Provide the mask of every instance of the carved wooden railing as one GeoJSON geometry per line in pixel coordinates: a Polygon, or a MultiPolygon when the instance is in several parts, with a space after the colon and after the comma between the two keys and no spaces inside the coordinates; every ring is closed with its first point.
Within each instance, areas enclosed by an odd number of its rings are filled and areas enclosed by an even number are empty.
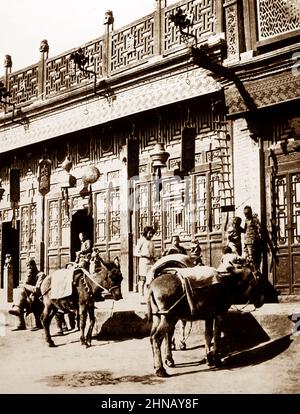
{"type": "Polygon", "coordinates": [[[125,70],[139,64],[145,62],[150,58],[154,56],[154,13],[127,26],[113,32],[111,36],[110,44],[109,67],[109,74],[112,75],[122,70],[125,70]]]}
{"type": "MultiPolygon", "coordinates": [[[[262,0],[182,0],[167,7],[160,7],[152,13],[124,27],[114,31],[107,30],[103,36],[82,46],[83,53],[88,59],[86,68],[90,75],[79,70],[71,58],[71,54],[78,49],[71,50],[55,57],[48,58],[47,54],[42,52],[40,62],[25,69],[12,73],[8,69],[3,80],[11,95],[7,102],[12,102],[17,106],[27,105],[38,101],[60,96],[93,84],[95,80],[90,73],[94,73],[98,83],[102,79],[113,77],[122,72],[146,66],[154,58],[162,60],[166,57],[182,53],[186,48],[186,44],[182,41],[179,31],[171,21],[170,17],[179,6],[184,12],[193,16],[193,24],[190,31],[197,39],[198,44],[206,42],[211,36],[225,32],[227,47],[227,61],[235,61],[240,59],[240,54],[255,49],[259,43],[280,35],[297,33],[300,29],[300,5],[299,0],[274,1],[262,0]]],[[[7,111],[12,110],[11,106],[1,105],[7,111]]]]}
{"type": "Polygon", "coordinates": [[[38,99],[38,80],[39,74],[38,65],[34,65],[22,70],[16,72],[9,75],[8,80],[8,89],[11,94],[11,101],[15,103],[20,105],[25,103],[32,102],[38,99]]]}
{"type": "Polygon", "coordinates": [[[190,33],[196,36],[199,42],[205,42],[208,37],[219,31],[219,22],[222,16],[217,16],[217,6],[216,8],[217,1],[213,0],[207,0],[199,1],[192,0],[188,1],[182,1],[167,7],[164,11],[164,23],[163,50],[165,54],[174,52],[187,46],[181,40],[179,31],[171,21],[169,16],[174,13],[177,7],[181,8],[185,14],[193,16],[193,24],[190,33]]]}
{"type": "MultiPolygon", "coordinates": [[[[92,81],[89,76],[82,73],[76,66],[71,58],[73,50],[61,55],[47,60],[46,63],[45,90],[45,98],[61,93],[65,93],[72,88],[92,81]]],[[[81,46],[81,47],[85,56],[88,58],[87,62],[86,69],[95,73],[98,77],[102,76],[103,41],[104,39],[100,38],[81,46]]]]}
{"type": "MultiPolygon", "coordinates": [[[[101,37],[82,46],[83,53],[88,59],[87,70],[95,73],[98,82],[103,77],[111,77],[119,73],[135,67],[147,64],[154,56],[163,56],[180,51],[187,45],[180,43],[178,31],[168,18],[179,6],[186,12],[193,13],[194,19],[192,32],[201,40],[205,39],[216,31],[216,9],[215,4],[217,0],[182,0],[182,1],[156,11],[124,27],[109,33],[108,31],[101,37]]],[[[43,100],[64,94],[93,82],[91,77],[79,70],[71,59],[71,53],[78,49],[73,49],[58,56],[49,58],[42,54],[40,62],[23,70],[13,73],[7,73],[5,81],[7,88],[11,93],[10,101],[18,105],[29,104],[37,100],[43,100]]]]}

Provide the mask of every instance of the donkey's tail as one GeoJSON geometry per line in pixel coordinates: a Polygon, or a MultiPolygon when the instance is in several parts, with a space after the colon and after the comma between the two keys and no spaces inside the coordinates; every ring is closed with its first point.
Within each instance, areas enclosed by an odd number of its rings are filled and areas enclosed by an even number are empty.
{"type": "Polygon", "coordinates": [[[147,299],[147,314],[146,316],[148,321],[152,323],[153,315],[154,314],[158,312],[158,307],[156,303],[154,294],[152,289],[150,288],[148,292],[147,299]]]}
{"type": "Polygon", "coordinates": [[[152,322],[152,318],[153,314],[152,309],[153,293],[151,289],[149,289],[147,297],[147,315],[146,313],[147,320],[148,322],[152,322]]]}

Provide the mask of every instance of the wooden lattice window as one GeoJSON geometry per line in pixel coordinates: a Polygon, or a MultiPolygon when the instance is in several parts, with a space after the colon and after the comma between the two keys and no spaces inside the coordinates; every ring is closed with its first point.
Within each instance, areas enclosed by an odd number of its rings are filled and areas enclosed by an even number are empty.
{"type": "Polygon", "coordinates": [[[109,189],[109,204],[108,208],[109,216],[109,240],[118,239],[120,236],[120,193],[119,188],[109,189]]]}
{"type": "Polygon", "coordinates": [[[106,232],[105,228],[106,224],[106,191],[104,191],[97,194],[96,195],[96,243],[99,243],[105,241],[106,236],[106,232]]]}
{"type": "Polygon", "coordinates": [[[286,196],[287,192],[287,184],[286,177],[282,176],[277,178],[275,182],[275,189],[276,203],[275,201],[276,209],[276,219],[277,237],[279,245],[286,245],[288,242],[288,221],[287,204],[287,200],[286,196]]]}
{"type": "Polygon", "coordinates": [[[145,184],[140,184],[137,188],[137,197],[136,208],[139,212],[139,223],[138,221],[139,234],[141,234],[145,226],[149,225],[150,221],[149,202],[149,189],[150,183],[143,183],[145,184]]]}
{"type": "Polygon", "coordinates": [[[299,244],[300,242],[300,174],[293,174],[292,177],[292,243],[295,244],[299,244]]]}
{"type": "Polygon", "coordinates": [[[36,204],[26,206],[22,206],[20,210],[21,215],[20,220],[20,247],[21,251],[25,251],[34,250],[36,246],[36,204]]]}
{"type": "Polygon", "coordinates": [[[107,240],[110,241],[115,241],[119,240],[120,236],[120,192],[118,187],[114,187],[107,190],[102,191],[96,194],[96,243],[102,243],[107,240]]]}
{"type": "Polygon", "coordinates": [[[257,0],[258,26],[259,40],[263,40],[278,35],[300,29],[300,4],[299,0],[257,0]]]}
{"type": "Polygon", "coordinates": [[[53,248],[54,247],[58,247],[59,237],[58,229],[59,227],[59,202],[56,200],[54,200],[49,202],[49,224],[48,241],[49,247],[53,248]]]}
{"type": "Polygon", "coordinates": [[[216,231],[220,230],[221,226],[221,220],[220,207],[221,207],[220,203],[221,199],[220,194],[220,173],[215,173],[211,174],[210,182],[211,192],[210,190],[212,219],[211,228],[212,231],[216,231]]]}
{"type": "Polygon", "coordinates": [[[196,233],[202,233],[206,232],[208,227],[207,218],[207,179],[206,175],[200,175],[196,177],[196,198],[195,213],[196,233]]]}
{"type": "Polygon", "coordinates": [[[163,203],[165,218],[165,233],[166,238],[170,238],[172,234],[176,233],[182,236],[188,235],[190,230],[190,222],[189,224],[190,217],[189,210],[190,204],[187,202],[189,198],[189,191],[186,187],[186,181],[188,178],[185,180],[179,180],[176,176],[175,178],[166,181],[163,186],[163,190],[164,203],[163,203]]]}
{"type": "Polygon", "coordinates": [[[60,224],[61,232],[60,238],[61,240],[61,246],[67,247],[70,243],[70,230],[69,207],[68,202],[67,204],[65,200],[62,200],[60,212],[60,220],[61,226],[60,224]]]}

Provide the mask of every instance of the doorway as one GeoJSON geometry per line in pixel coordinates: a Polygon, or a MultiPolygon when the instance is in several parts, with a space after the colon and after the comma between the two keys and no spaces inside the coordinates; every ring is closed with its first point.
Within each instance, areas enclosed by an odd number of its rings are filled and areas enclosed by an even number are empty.
{"type": "Polygon", "coordinates": [[[16,223],[16,228],[12,228],[12,222],[11,221],[7,222],[2,222],[2,252],[1,261],[2,265],[1,274],[1,287],[3,287],[4,281],[3,277],[4,275],[4,268],[5,258],[6,254],[10,254],[12,258],[13,272],[13,287],[15,288],[19,286],[19,274],[20,252],[19,246],[20,228],[20,223],[18,220],[16,223]]]}
{"type": "Polygon", "coordinates": [[[87,238],[91,240],[93,245],[94,234],[93,229],[93,217],[90,215],[88,215],[88,209],[82,209],[77,211],[72,215],[71,224],[71,238],[70,253],[71,261],[75,261],[76,257],[76,252],[80,250],[81,244],[78,236],[81,231],[87,234],[87,238]]]}
{"type": "Polygon", "coordinates": [[[279,290],[281,294],[300,294],[300,174],[298,169],[294,171],[290,170],[280,174],[275,177],[274,188],[274,199],[275,215],[277,250],[276,260],[274,261],[275,287],[279,290]]]}

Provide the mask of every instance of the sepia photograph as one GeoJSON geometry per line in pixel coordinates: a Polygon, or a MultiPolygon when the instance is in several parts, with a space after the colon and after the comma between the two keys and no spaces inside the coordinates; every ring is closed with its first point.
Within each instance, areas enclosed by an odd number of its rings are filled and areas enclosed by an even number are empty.
{"type": "Polygon", "coordinates": [[[78,1],[9,0],[1,5],[0,49],[0,400],[30,402],[29,396],[50,409],[68,401],[75,407],[85,398],[94,409],[201,409],[206,402],[228,397],[300,396],[300,0],[98,0],[78,1]]]}

